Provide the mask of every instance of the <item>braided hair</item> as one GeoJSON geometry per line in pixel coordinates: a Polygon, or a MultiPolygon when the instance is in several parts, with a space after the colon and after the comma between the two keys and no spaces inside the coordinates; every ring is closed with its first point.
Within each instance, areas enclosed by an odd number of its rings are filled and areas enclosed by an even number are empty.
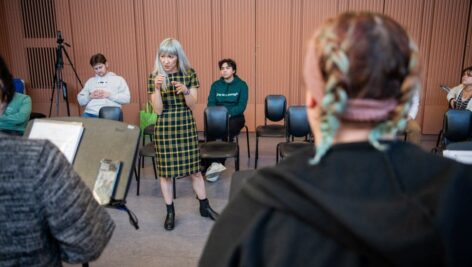
{"type": "Polygon", "coordinates": [[[378,141],[384,134],[392,134],[405,127],[413,95],[420,87],[418,60],[418,51],[414,43],[402,27],[391,18],[378,14],[361,12],[363,13],[345,13],[327,21],[322,25],[313,38],[312,42],[317,56],[319,69],[325,85],[321,105],[320,131],[322,135],[321,140],[317,146],[315,156],[311,163],[317,164],[333,144],[338,129],[342,120],[358,121],[342,117],[349,103],[354,100],[385,101],[394,100],[396,105],[389,113],[386,119],[379,121],[366,121],[376,124],[369,134],[369,142],[380,151],[387,148],[378,141]]]}

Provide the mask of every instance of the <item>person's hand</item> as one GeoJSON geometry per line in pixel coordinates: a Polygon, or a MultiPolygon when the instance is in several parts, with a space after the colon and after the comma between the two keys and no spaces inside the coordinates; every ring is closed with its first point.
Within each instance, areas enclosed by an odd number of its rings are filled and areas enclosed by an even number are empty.
{"type": "Polygon", "coordinates": [[[100,90],[101,98],[107,98],[112,94],[108,91],[104,90],[100,90]]]}
{"type": "Polygon", "coordinates": [[[155,78],[154,83],[155,81],[155,88],[156,90],[160,90],[163,82],[165,81],[165,76],[164,76],[160,74],[158,74],[155,78]]]}
{"type": "Polygon", "coordinates": [[[93,99],[97,99],[102,98],[101,95],[100,91],[102,90],[99,89],[97,89],[93,91],[89,94],[89,97],[93,99]]]}
{"type": "Polygon", "coordinates": [[[455,109],[456,100],[453,98],[452,98],[449,103],[451,108],[454,109],[455,109]]]}
{"type": "Polygon", "coordinates": [[[176,81],[172,81],[172,85],[174,85],[176,89],[176,93],[178,94],[182,94],[187,95],[189,94],[189,89],[186,87],[187,86],[181,83],[176,81]]]}

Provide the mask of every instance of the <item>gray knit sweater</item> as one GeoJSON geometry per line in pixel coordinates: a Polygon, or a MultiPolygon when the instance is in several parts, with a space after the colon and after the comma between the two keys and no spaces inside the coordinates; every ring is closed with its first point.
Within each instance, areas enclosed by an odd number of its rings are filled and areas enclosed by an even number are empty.
{"type": "Polygon", "coordinates": [[[115,226],[105,209],[97,204],[90,191],[75,172],[65,158],[55,146],[48,141],[40,140],[32,140],[10,137],[0,134],[0,266],[62,266],[61,261],[72,263],[88,262],[98,258],[110,239],[115,226]]]}

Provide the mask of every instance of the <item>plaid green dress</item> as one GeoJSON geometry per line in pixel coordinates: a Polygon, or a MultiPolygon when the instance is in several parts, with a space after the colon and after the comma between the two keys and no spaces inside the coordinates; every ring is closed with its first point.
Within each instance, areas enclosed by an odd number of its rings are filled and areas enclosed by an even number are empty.
{"type": "MultiPolygon", "coordinates": [[[[156,158],[158,165],[159,176],[164,177],[180,177],[189,175],[198,172],[200,167],[200,156],[198,146],[198,138],[196,128],[196,124],[192,112],[187,106],[183,94],[176,94],[175,87],[169,84],[173,81],[177,81],[183,83],[190,89],[192,87],[199,88],[199,81],[194,70],[190,69],[185,76],[181,71],[173,74],[169,74],[167,81],[169,85],[166,91],[160,89],[163,105],[163,110],[161,115],[157,117],[155,128],[155,140],[156,158]]],[[[155,90],[154,75],[150,74],[148,81],[148,93],[153,93],[155,90]]]]}

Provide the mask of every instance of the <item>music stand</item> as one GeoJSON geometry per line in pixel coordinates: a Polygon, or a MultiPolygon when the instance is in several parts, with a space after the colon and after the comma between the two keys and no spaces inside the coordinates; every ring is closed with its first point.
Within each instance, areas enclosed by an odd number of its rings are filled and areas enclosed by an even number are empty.
{"type": "MultiPolygon", "coordinates": [[[[123,163],[121,173],[118,178],[118,184],[115,189],[112,197],[112,201],[106,207],[114,208],[126,211],[130,218],[130,223],[137,229],[139,229],[137,217],[126,207],[126,199],[133,173],[134,165],[139,145],[140,135],[140,130],[138,126],[132,125],[118,121],[95,118],[71,117],[54,117],[49,120],[82,122],[84,129],[83,135],[77,151],[73,165],[74,170],[77,172],[87,186],[92,190],[99,170],[100,160],[107,158],[114,160],[118,160],[123,163]]],[[[34,120],[29,122],[24,134],[25,137],[29,136],[34,120]]]]}

